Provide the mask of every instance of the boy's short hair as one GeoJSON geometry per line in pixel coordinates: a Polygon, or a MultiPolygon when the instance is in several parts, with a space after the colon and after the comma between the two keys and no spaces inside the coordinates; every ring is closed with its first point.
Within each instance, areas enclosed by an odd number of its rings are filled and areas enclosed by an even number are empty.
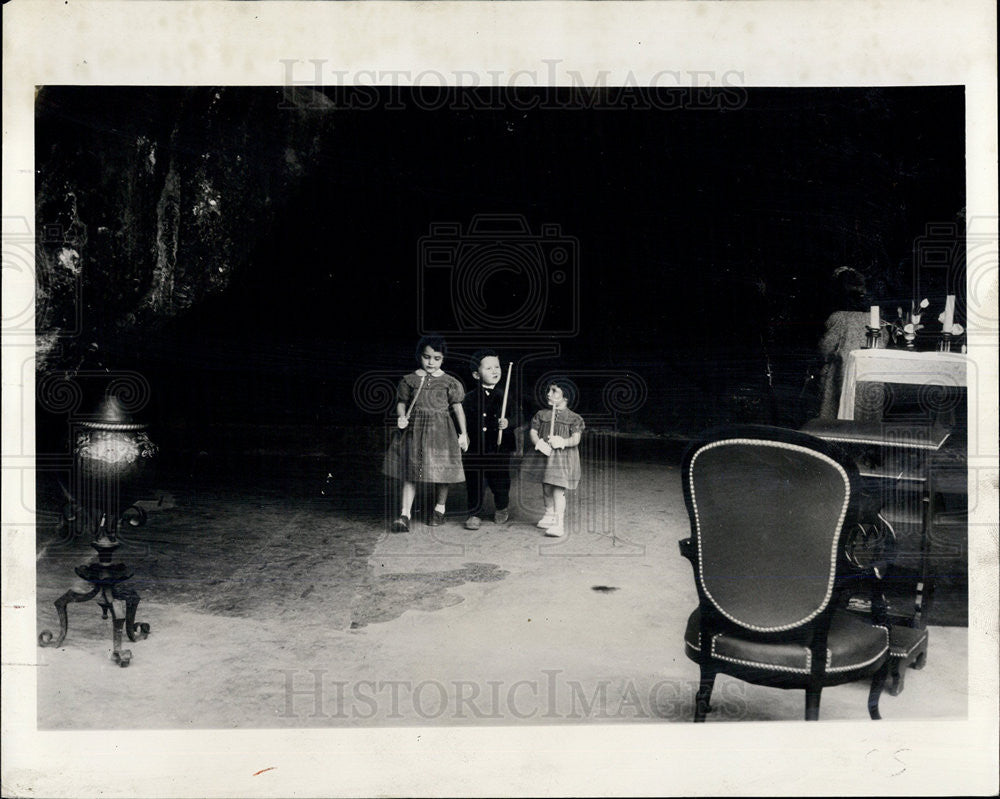
{"type": "Polygon", "coordinates": [[[496,357],[499,359],[498,353],[492,349],[480,349],[473,354],[470,359],[470,367],[472,372],[476,372],[484,359],[488,357],[496,357]]]}
{"type": "Polygon", "coordinates": [[[447,346],[444,337],[438,334],[432,333],[421,337],[418,343],[415,354],[418,362],[419,362],[424,349],[429,346],[435,351],[441,352],[443,356],[447,356],[447,346]]]}

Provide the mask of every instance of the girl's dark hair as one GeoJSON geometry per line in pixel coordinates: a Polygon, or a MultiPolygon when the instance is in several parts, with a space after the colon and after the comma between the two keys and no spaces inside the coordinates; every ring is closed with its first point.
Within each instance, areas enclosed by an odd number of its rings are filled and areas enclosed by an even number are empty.
{"type": "Polygon", "coordinates": [[[470,359],[470,365],[471,371],[476,372],[484,359],[488,357],[499,357],[498,353],[492,349],[482,349],[475,352],[470,359]]]}
{"type": "Polygon", "coordinates": [[[443,356],[447,357],[447,347],[446,342],[443,336],[436,334],[428,334],[420,338],[415,353],[416,359],[419,362],[424,349],[429,345],[434,351],[441,352],[443,356]]]}
{"type": "Polygon", "coordinates": [[[574,405],[578,395],[578,390],[576,384],[571,380],[564,376],[558,376],[545,381],[545,394],[547,394],[549,386],[556,386],[561,390],[566,401],[568,408],[574,405]]]}

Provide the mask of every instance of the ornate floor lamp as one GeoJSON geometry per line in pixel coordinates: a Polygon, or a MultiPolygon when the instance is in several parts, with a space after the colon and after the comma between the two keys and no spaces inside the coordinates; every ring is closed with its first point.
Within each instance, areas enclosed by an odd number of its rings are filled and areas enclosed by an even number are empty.
{"type": "Polygon", "coordinates": [[[122,667],[129,666],[132,651],[121,649],[123,629],[132,643],[149,635],[149,624],[134,621],[140,596],[122,584],[134,574],[130,568],[114,558],[120,543],[118,534],[121,524],[138,526],[145,521],[145,511],[133,504],[138,498],[137,492],[158,450],[145,433],[147,425],[134,422],[115,397],[106,395],[93,419],[76,423],[73,451],[73,514],[78,513],[91,533],[91,545],[98,554],[87,563],[77,566],[74,571],[86,590],[70,589],[54,602],[61,626],[57,638],[48,629],[39,635],[39,644],[44,647],[61,647],[68,630],[67,604],[96,599],[105,619],[111,614],[113,629],[113,659],[122,667]]]}

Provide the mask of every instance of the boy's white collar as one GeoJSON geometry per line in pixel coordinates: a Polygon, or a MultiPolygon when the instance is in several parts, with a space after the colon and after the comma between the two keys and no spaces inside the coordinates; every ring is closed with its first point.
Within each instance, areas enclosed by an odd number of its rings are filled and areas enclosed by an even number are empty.
{"type": "Polygon", "coordinates": [[[428,373],[427,371],[422,368],[416,370],[415,374],[419,376],[423,376],[427,375],[435,377],[438,377],[444,374],[443,369],[438,369],[432,373],[428,373]]]}

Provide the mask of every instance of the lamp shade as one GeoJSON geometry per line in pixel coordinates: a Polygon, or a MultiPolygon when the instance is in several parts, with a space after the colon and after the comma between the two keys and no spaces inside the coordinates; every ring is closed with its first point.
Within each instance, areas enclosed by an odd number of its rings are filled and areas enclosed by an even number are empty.
{"type": "Polygon", "coordinates": [[[81,505],[104,513],[113,525],[118,521],[121,509],[130,506],[141,497],[152,471],[151,466],[159,450],[146,434],[147,424],[137,423],[114,396],[105,396],[99,404],[95,415],[77,423],[74,454],[79,489],[77,500],[81,505]]]}

